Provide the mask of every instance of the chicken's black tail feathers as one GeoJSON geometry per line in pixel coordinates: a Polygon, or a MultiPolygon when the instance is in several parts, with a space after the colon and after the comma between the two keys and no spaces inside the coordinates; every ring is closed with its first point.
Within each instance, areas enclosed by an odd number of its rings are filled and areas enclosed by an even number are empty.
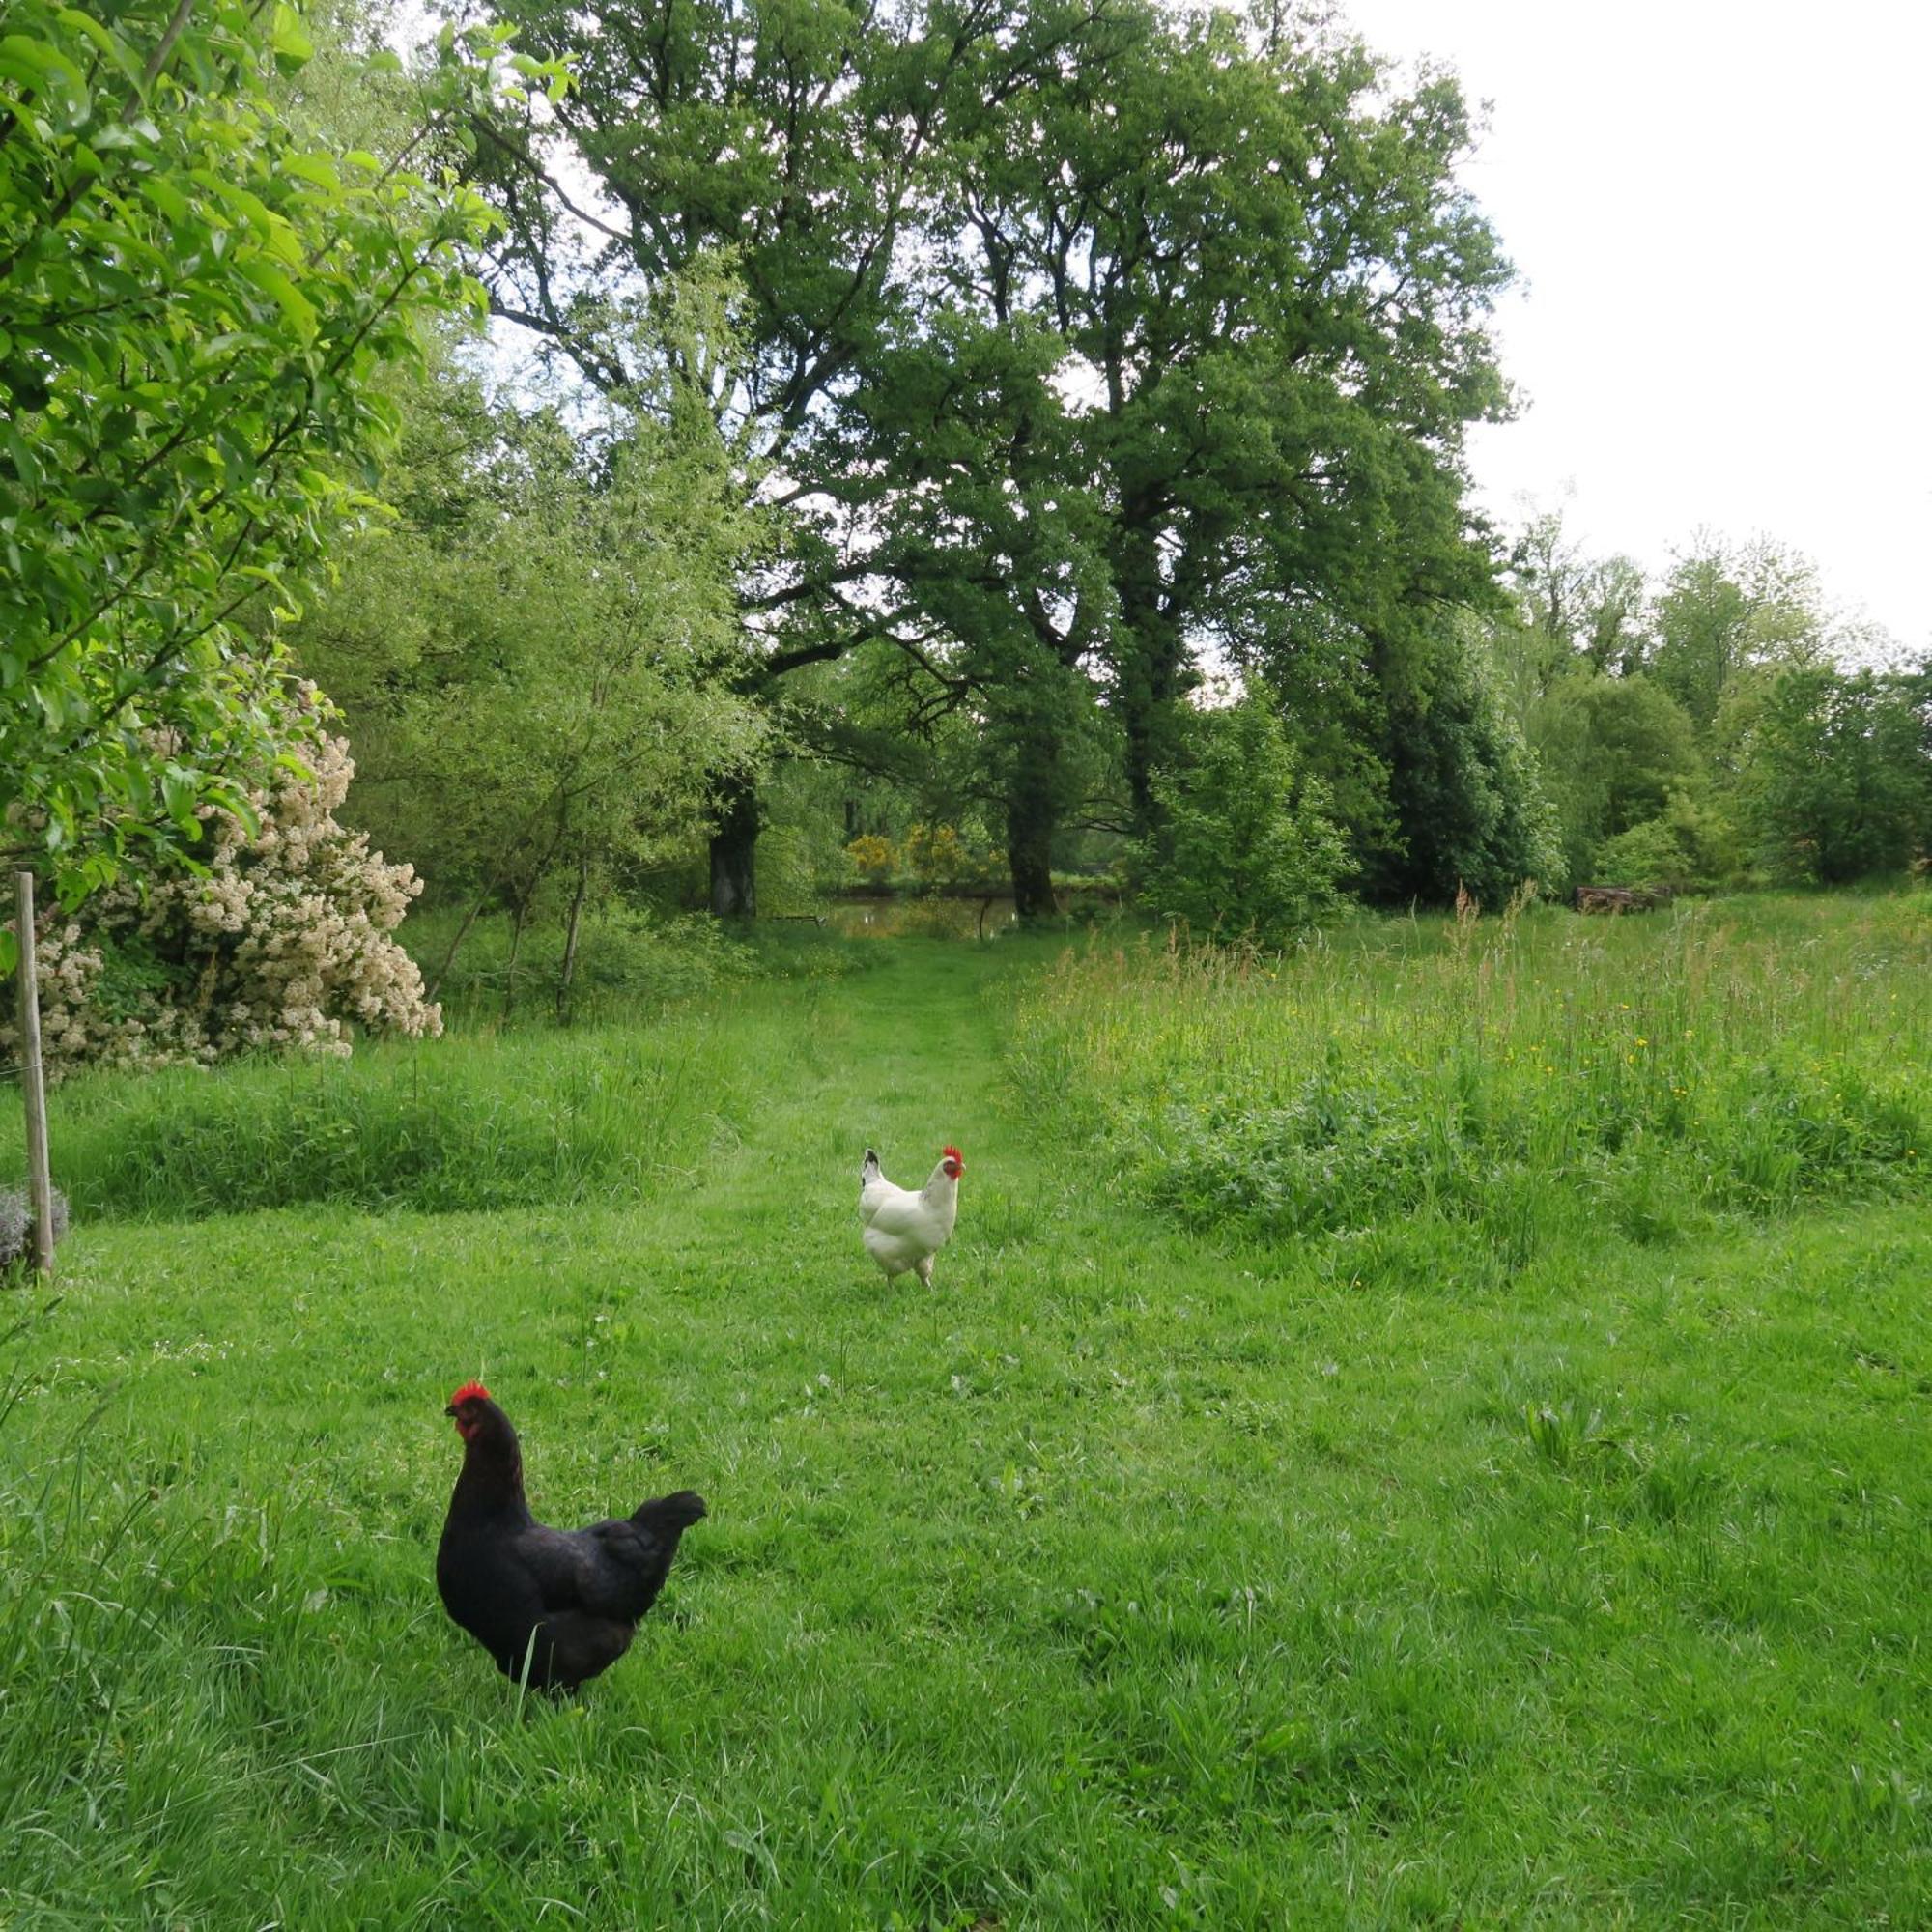
{"type": "Polygon", "coordinates": [[[647,1502],[636,1511],[631,1520],[640,1528],[674,1538],[708,1514],[703,1497],[687,1490],[647,1502]]]}
{"type": "Polygon", "coordinates": [[[881,1178],[881,1170],[879,1158],[873,1149],[867,1147],[861,1176],[862,1189],[875,1179],[881,1178]]]}

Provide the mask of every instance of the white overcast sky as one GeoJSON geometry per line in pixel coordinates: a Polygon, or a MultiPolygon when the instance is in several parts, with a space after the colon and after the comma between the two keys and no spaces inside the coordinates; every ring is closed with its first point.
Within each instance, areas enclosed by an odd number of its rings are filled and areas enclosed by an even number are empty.
{"type": "Polygon", "coordinates": [[[1471,100],[1488,102],[1488,129],[1463,180],[1496,224],[1523,283],[1499,311],[1506,371],[1525,394],[1516,421],[1477,431],[1472,460],[1488,506],[1516,520],[1521,496],[1557,508],[1593,554],[1620,550],[1656,566],[1699,525],[1739,539],[1761,531],[1811,555],[1832,602],[1876,620],[1906,645],[1932,645],[1932,9],[1925,1],[1603,0],[1343,0],[1347,17],[1376,50],[1406,62],[1425,55],[1457,71],[1471,100]]]}

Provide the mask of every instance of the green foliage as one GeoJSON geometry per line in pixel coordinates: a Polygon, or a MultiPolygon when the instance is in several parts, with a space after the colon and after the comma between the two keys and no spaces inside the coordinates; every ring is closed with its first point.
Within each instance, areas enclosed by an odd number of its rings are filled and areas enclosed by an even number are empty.
{"type": "Polygon", "coordinates": [[[1932,848],[1932,670],[1889,674],[1815,665],[1790,668],[1773,677],[1756,697],[1739,748],[1742,769],[1737,783],[1740,810],[1761,863],[1776,877],[1835,884],[1900,868],[1932,848]]]}
{"type": "Polygon", "coordinates": [[[1286,946],[1339,908],[1338,881],[1348,869],[1347,845],[1329,816],[1326,789],[1303,768],[1266,694],[1256,689],[1229,710],[1200,713],[1188,721],[1181,763],[1156,771],[1152,785],[1161,814],[1156,832],[1140,847],[1141,901],[1164,920],[1179,922],[1203,937],[1246,938],[1268,950],[1286,946]]]}
{"type": "Polygon", "coordinates": [[[190,1070],[71,1079],[60,1091],[60,1173],[78,1213],[185,1219],[323,1202],[433,1213],[646,1196],[706,1146],[714,1110],[730,1088],[729,1054],[708,1029],[526,1035],[451,1041],[435,1050],[372,1046],[351,1061],[246,1065],[216,1081],[190,1070]]]}
{"type": "Polygon", "coordinates": [[[1560,818],[1566,876],[1574,881],[1590,878],[1602,843],[1662,814],[1672,793],[1700,788],[1707,775],[1690,718],[1674,697],[1643,674],[1610,677],[1580,669],[1561,679],[1531,715],[1532,741],[1560,818]]]}
{"type": "Polygon", "coordinates": [[[642,36],[631,6],[511,0],[505,10],[540,50],[579,62],[554,128],[619,206],[643,212],[582,277],[551,274],[552,235],[570,219],[531,159],[550,123],[497,128],[483,156],[512,225],[505,298],[607,394],[635,382],[639,360],[624,330],[639,299],[709,248],[732,250],[746,288],[744,377],[717,393],[722,412],[785,476],[792,514],[782,567],[753,600],[769,635],[768,682],[866,645],[898,661],[908,684],[903,722],[917,739],[949,712],[981,727],[976,792],[995,797],[1021,910],[1048,911],[1058,831],[1075,816],[1152,825],[1151,770],[1170,759],[1204,644],[1235,647],[1314,601],[1377,629],[1401,628],[1411,611],[1485,591],[1489,562],[1463,528],[1461,438],[1503,403],[1486,319],[1509,268],[1454,175],[1471,131],[1460,92],[1440,75],[1406,86],[1343,32],[1303,17],[1191,14],[1144,0],[1095,10],[1053,0],[1008,0],[965,13],[923,0],[886,14],[759,0],[748,10],[668,7],[642,36]]]}
{"type": "Polygon", "coordinates": [[[1713,807],[1681,790],[1670,792],[1664,811],[1600,844],[1590,864],[1591,881],[1629,886],[1662,886],[1679,893],[1709,891],[1737,880],[1742,870],[1738,840],[1727,820],[1713,807]]]}
{"type": "Polygon", "coordinates": [[[1745,674],[1766,666],[1805,664],[1820,656],[1825,632],[1815,570],[1804,558],[1764,540],[1737,550],[1702,532],[1676,561],[1657,601],[1658,634],[1646,666],[1656,682],[1679,700],[1701,732],[1709,732],[1728,693],[1745,674]]]}
{"type": "Polygon", "coordinates": [[[1481,1271],[1511,1274],[1543,1243],[1602,1214],[1651,1240],[1714,1211],[1786,1212],[1808,1201],[1926,1195],[1932,1184],[1932,1125],[1916,1041],[1932,1036],[1932,927],[1912,896],[1848,909],[1720,902],[1654,919],[1582,925],[1567,911],[1400,929],[1363,923],[1326,946],[1266,968],[1239,958],[1151,950],[1070,954],[1023,1009],[1016,1052],[1028,1105],[1056,1112],[1130,1174],[1136,1189],[1193,1227],[1231,1227],[1273,1238],[1354,1236],[1409,1219],[1481,1271]]]}
{"type": "Polygon", "coordinates": [[[904,850],[915,879],[924,891],[988,878],[988,854],[974,851],[952,824],[916,821],[908,830],[904,850]]]}
{"type": "Polygon", "coordinates": [[[1532,518],[1512,547],[1508,579],[1516,609],[1494,627],[1493,643],[1517,719],[1526,726],[1533,708],[1564,675],[1585,664],[1600,674],[1623,676],[1639,670],[1651,646],[1650,586],[1640,567],[1624,555],[1589,560],[1565,531],[1560,514],[1548,513],[1532,518]]]}
{"type": "Polygon", "coordinates": [[[1445,903],[1464,889],[1490,908],[1500,909],[1528,882],[1549,882],[1562,874],[1557,824],[1539,764],[1505,708],[1479,645],[1459,626],[1420,641],[1405,664],[1383,666],[1378,761],[1385,777],[1386,825],[1370,816],[1355,833],[1363,895],[1375,901],[1445,903]]]}
{"type": "Polygon", "coordinates": [[[1767,539],[1737,547],[1702,532],[1678,556],[1654,597],[1627,558],[1590,563],[1565,536],[1558,517],[1533,520],[1512,553],[1516,611],[1492,626],[1492,652],[1538,753],[1562,822],[1565,871],[1572,880],[1644,881],[1704,889],[1738,877],[1747,846],[1761,872],[1776,879],[1837,881],[1900,867],[1926,845],[1929,768],[1921,672],[1849,672],[1833,662],[1869,658],[1883,638],[1828,621],[1811,564],[1767,539]]]}
{"type": "MultiPolygon", "coordinates": [[[[592,906],[581,916],[574,971],[574,1016],[586,1023],[627,1023],[753,976],[757,959],[708,917],[695,914],[665,916],[619,899],[592,906]]],[[[556,984],[570,934],[564,918],[530,920],[520,933],[513,914],[487,912],[470,922],[452,956],[452,944],[469,910],[457,904],[412,914],[403,934],[424,970],[435,970],[446,959],[439,1000],[454,1028],[501,1029],[551,1014],[553,1006],[514,998],[519,983],[556,984]]]]}
{"type": "Polygon", "coordinates": [[[605,412],[589,433],[549,410],[525,414],[445,367],[404,397],[405,444],[394,481],[399,520],[347,556],[334,588],[294,636],[296,656],[340,704],[370,781],[357,795],[364,821],[387,848],[409,851],[438,895],[532,911],[581,880],[601,899],[626,877],[680,857],[702,834],[719,773],[753,768],[765,743],[764,725],[731,686],[742,652],[734,580],[754,558],[759,530],[711,420],[664,384],[605,412]]]}
{"type": "MultiPolygon", "coordinates": [[[[284,121],[275,89],[309,54],[299,7],[139,0],[89,13],[44,0],[9,0],[0,46],[0,819],[9,862],[34,861],[71,905],[114,875],[125,853],[142,843],[194,851],[205,801],[235,809],[248,783],[261,781],[282,742],[280,661],[273,644],[237,627],[244,610],[286,611],[344,532],[372,514],[369,463],[395,426],[375,377],[413,351],[424,319],[471,309],[482,299],[460,257],[489,227],[487,206],[469,190],[356,151],[325,152],[284,121]]],[[[483,30],[443,37],[444,65],[424,97],[434,125],[481,101],[504,37],[483,30]]]]}

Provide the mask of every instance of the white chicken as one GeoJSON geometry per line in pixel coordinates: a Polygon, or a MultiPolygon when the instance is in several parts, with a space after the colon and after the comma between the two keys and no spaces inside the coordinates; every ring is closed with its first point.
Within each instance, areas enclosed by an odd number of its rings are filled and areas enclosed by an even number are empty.
{"type": "Polygon", "coordinates": [[[867,1147],[862,1168],[860,1203],[864,1246],[890,1281],[909,1270],[915,1272],[923,1286],[931,1287],[933,1258],[952,1234],[956,1216],[958,1181],[964,1162],[957,1149],[948,1145],[923,1189],[916,1192],[897,1186],[884,1178],[876,1152],[867,1147]]]}

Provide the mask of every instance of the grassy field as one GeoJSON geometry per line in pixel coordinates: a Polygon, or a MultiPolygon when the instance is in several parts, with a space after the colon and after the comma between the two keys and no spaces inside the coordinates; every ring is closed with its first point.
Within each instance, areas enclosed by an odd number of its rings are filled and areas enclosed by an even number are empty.
{"type": "Polygon", "coordinates": [[[1655,922],[1364,923],[1270,976],[1115,944],[889,942],[623,1026],[476,1036],[329,1066],[71,1086],[56,1096],[57,1160],[87,1211],[66,1247],[59,1304],[15,1293],[0,1379],[0,1925],[812,1927],[1923,1925],[1932,1921],[1932,1211],[1919,1123],[1932,1114],[1925,898],[1722,905],[1655,922]],[[479,1373],[521,1425],[537,1513],[571,1521],[685,1484],[712,1501],[631,1655],[571,1705],[525,1704],[440,1611],[430,1564],[459,1450],[440,1405],[479,1373]],[[917,1180],[945,1138],[966,1150],[960,1228],[931,1293],[885,1286],[859,1251],[853,1198],[864,1145],[917,1180]]]}

